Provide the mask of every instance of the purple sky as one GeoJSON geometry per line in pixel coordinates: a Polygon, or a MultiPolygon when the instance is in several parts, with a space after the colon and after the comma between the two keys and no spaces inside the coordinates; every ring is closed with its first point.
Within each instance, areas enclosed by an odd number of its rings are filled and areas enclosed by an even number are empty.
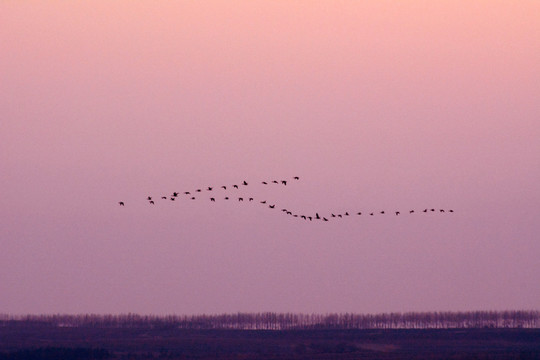
{"type": "Polygon", "coordinates": [[[540,301],[540,1],[309,1],[281,2],[249,1],[161,2],[120,0],[116,1],[3,1],[0,6],[0,313],[212,313],[246,311],[345,312],[539,309],[540,301]],[[237,193],[262,199],[304,214],[402,210],[402,215],[356,216],[329,222],[305,222],[255,203],[221,200],[237,193]],[[145,198],[210,186],[231,185],[245,179],[251,184],[239,190],[221,191],[215,204],[207,199],[147,202],[145,198]],[[263,186],[257,182],[296,176],[302,178],[285,186],[263,186]],[[407,214],[428,207],[454,209],[454,214],[407,214]]]}

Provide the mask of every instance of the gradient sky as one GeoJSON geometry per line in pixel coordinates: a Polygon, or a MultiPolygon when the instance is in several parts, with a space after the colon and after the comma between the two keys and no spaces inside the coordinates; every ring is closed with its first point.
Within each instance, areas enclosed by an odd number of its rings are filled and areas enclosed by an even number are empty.
{"type": "Polygon", "coordinates": [[[1,1],[0,15],[0,313],[213,313],[247,311],[350,312],[540,309],[540,2],[536,1],[192,1],[1,1]],[[351,218],[330,222],[304,222],[254,203],[194,201],[160,202],[152,208],[145,197],[245,181],[251,184],[237,192],[305,213],[454,208],[455,214],[409,214],[351,218]],[[263,187],[257,181],[301,177],[289,186],[263,187]]]}

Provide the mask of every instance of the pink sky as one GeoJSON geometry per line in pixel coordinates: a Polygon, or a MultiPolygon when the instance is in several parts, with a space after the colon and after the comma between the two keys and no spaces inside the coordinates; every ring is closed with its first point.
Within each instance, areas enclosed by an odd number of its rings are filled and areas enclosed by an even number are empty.
{"type": "Polygon", "coordinates": [[[212,313],[246,311],[341,312],[539,309],[540,301],[540,1],[248,1],[117,1],[3,1],[0,8],[0,313],[212,313]],[[328,222],[305,222],[253,203],[194,201],[160,202],[152,208],[144,198],[245,180],[251,185],[236,192],[307,213],[453,208],[455,214],[409,214],[351,218],[328,222]],[[302,179],[285,187],[255,185],[262,180],[297,177],[302,179]]]}

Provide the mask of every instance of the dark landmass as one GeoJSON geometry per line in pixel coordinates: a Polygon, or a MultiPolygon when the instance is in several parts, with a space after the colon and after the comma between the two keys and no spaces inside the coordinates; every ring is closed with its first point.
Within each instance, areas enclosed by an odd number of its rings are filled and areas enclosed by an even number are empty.
{"type": "MultiPolygon", "coordinates": [[[[386,328],[364,329],[325,328],[321,325],[317,327],[277,330],[261,329],[251,330],[230,328],[239,322],[220,322],[222,328],[183,328],[178,326],[177,317],[153,317],[140,322],[140,315],[116,315],[116,321],[96,322],[96,319],[113,319],[106,315],[76,315],[35,316],[15,318],[5,316],[0,322],[0,360],[99,359],[262,359],[316,359],[387,359],[423,360],[440,359],[535,359],[540,360],[540,329],[536,327],[524,328],[469,327],[451,328],[386,328]]],[[[206,318],[223,321],[225,315],[206,318]]]]}

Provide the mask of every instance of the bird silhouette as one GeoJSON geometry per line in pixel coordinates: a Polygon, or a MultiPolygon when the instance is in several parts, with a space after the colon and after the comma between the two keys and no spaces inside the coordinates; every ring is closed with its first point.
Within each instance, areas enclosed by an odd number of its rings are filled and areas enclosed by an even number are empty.
{"type": "Polygon", "coordinates": [[[152,198],[153,197],[149,196],[148,195],[147,200],[151,201],[149,200],[152,200],[152,198]]]}
{"type": "Polygon", "coordinates": [[[337,217],[342,218],[342,215],[340,214],[337,215],[339,216],[337,217]]]}
{"type": "Polygon", "coordinates": [[[280,182],[284,185],[287,185],[287,181],[283,180],[280,182]]]}
{"type": "Polygon", "coordinates": [[[287,211],[286,214],[291,215],[292,215],[292,212],[291,211],[287,211]]]}
{"type": "Polygon", "coordinates": [[[226,186],[222,186],[220,187],[226,190],[227,187],[226,186]]]}
{"type": "Polygon", "coordinates": [[[208,187],[207,190],[208,191],[212,191],[213,188],[212,187],[208,187]]]}
{"type": "Polygon", "coordinates": [[[263,181],[262,184],[266,185],[269,184],[265,181],[263,181]]]}
{"type": "Polygon", "coordinates": [[[434,209],[430,209],[430,211],[434,212],[436,210],[434,209]]]}
{"type": "Polygon", "coordinates": [[[414,210],[410,210],[409,213],[411,214],[415,212],[414,210]]]}
{"type": "Polygon", "coordinates": [[[250,202],[254,200],[255,199],[251,197],[250,199],[249,197],[249,200],[250,202]]]}
{"type": "Polygon", "coordinates": [[[125,206],[124,202],[120,201],[119,204],[121,206],[125,206]]]}
{"type": "Polygon", "coordinates": [[[401,212],[397,211],[396,210],[395,215],[400,215],[400,213],[401,212]]]}
{"type": "Polygon", "coordinates": [[[238,185],[233,185],[234,188],[238,189],[238,185]]]}
{"type": "Polygon", "coordinates": [[[268,203],[265,201],[260,201],[260,203],[264,204],[268,203]]]}
{"type": "Polygon", "coordinates": [[[272,182],[276,184],[278,184],[278,181],[274,180],[272,182]]]}
{"type": "Polygon", "coordinates": [[[327,221],[329,220],[325,217],[323,217],[324,222],[325,221],[327,221]]]}
{"type": "Polygon", "coordinates": [[[373,212],[368,215],[373,216],[374,216],[374,213],[373,212]]]}
{"type": "Polygon", "coordinates": [[[357,215],[362,215],[362,212],[358,212],[357,215]]]}
{"type": "Polygon", "coordinates": [[[308,218],[311,222],[312,220],[312,216],[308,216],[308,218]]]}
{"type": "Polygon", "coordinates": [[[336,217],[336,215],[332,213],[331,215],[332,217],[336,217]]]}
{"type": "Polygon", "coordinates": [[[294,177],[295,180],[299,180],[299,177],[297,176],[294,177]]]}
{"type": "Polygon", "coordinates": [[[282,212],[286,212],[288,210],[284,208],[285,209],[281,209],[282,212]]]}
{"type": "Polygon", "coordinates": [[[246,186],[249,184],[244,180],[242,184],[242,185],[246,186]]]}
{"type": "Polygon", "coordinates": [[[273,209],[275,206],[276,205],[268,205],[270,206],[268,207],[273,209]]]}
{"type": "Polygon", "coordinates": [[[227,200],[230,198],[228,197],[223,198],[226,200],[227,200]]]}
{"type": "Polygon", "coordinates": [[[215,198],[211,197],[213,198],[210,198],[210,201],[215,202],[215,198]]]}
{"type": "Polygon", "coordinates": [[[177,192],[173,192],[173,196],[176,197],[180,194],[177,192]]]}
{"type": "Polygon", "coordinates": [[[444,209],[440,209],[441,214],[442,212],[446,212],[445,211],[444,209]]]}
{"type": "Polygon", "coordinates": [[[154,201],[150,200],[149,203],[151,204],[155,204],[154,201]]]}
{"type": "Polygon", "coordinates": [[[385,214],[385,211],[380,211],[380,214],[385,214]]]}
{"type": "Polygon", "coordinates": [[[189,195],[190,193],[191,192],[188,191],[184,192],[184,194],[189,195]]]}
{"type": "Polygon", "coordinates": [[[453,213],[454,212],[451,208],[449,211],[449,212],[453,213]]]}
{"type": "Polygon", "coordinates": [[[167,199],[167,197],[166,196],[162,196],[161,199],[167,199]]]}
{"type": "Polygon", "coordinates": [[[196,192],[201,192],[202,190],[201,189],[197,189],[196,192]]]}
{"type": "Polygon", "coordinates": [[[244,198],[240,197],[239,196],[238,201],[243,201],[243,199],[244,198]]]}
{"type": "Polygon", "coordinates": [[[296,214],[294,214],[293,217],[298,217],[298,215],[296,214]]]}
{"type": "Polygon", "coordinates": [[[429,209],[424,209],[423,211],[425,214],[428,210],[429,209]]]}
{"type": "Polygon", "coordinates": [[[321,218],[318,213],[314,214],[317,216],[314,218],[318,219],[322,219],[321,218]]]}
{"type": "Polygon", "coordinates": [[[306,216],[304,215],[302,215],[301,218],[304,218],[302,219],[306,220],[306,216]]]}
{"type": "Polygon", "coordinates": [[[195,200],[196,198],[195,197],[191,197],[191,200],[195,200]]]}
{"type": "Polygon", "coordinates": [[[171,201],[175,201],[175,198],[173,197],[170,198],[171,201]]]}
{"type": "Polygon", "coordinates": [[[348,216],[349,216],[349,213],[347,212],[343,215],[348,216]]]}

